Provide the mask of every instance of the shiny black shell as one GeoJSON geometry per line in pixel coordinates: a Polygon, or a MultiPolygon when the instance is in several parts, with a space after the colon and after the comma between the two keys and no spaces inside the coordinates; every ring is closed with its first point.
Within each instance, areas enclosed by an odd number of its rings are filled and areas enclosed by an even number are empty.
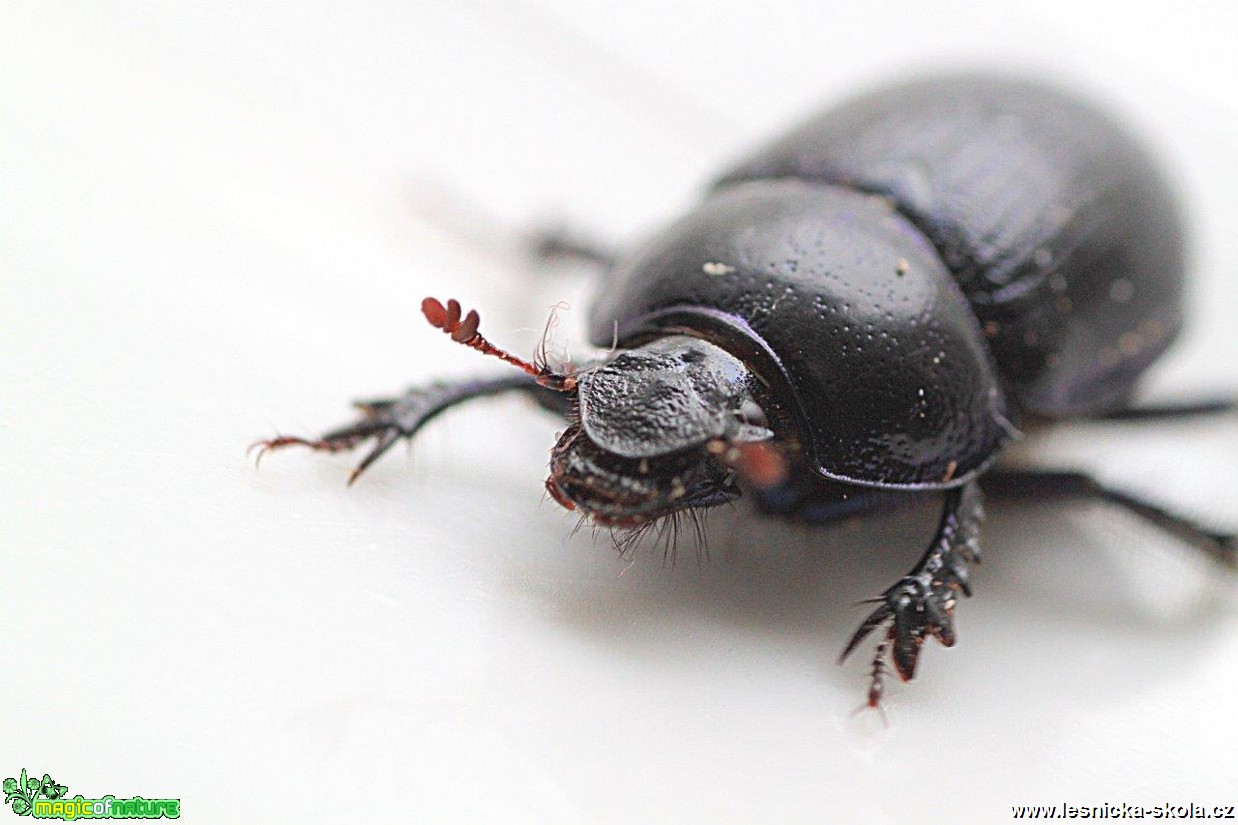
{"type": "Polygon", "coordinates": [[[1184,256],[1181,222],[1171,191],[1142,148],[1103,112],[1055,89],[1021,80],[970,75],[930,78],[877,91],[828,111],[736,166],[695,210],[618,264],[591,314],[591,336],[598,345],[610,345],[617,323],[621,347],[680,331],[706,338],[745,361],[794,420],[805,456],[826,477],[874,486],[932,488],[956,486],[983,469],[1009,438],[1021,410],[1049,416],[1085,415],[1123,406],[1141,372],[1163,351],[1181,326],[1184,256]]]}

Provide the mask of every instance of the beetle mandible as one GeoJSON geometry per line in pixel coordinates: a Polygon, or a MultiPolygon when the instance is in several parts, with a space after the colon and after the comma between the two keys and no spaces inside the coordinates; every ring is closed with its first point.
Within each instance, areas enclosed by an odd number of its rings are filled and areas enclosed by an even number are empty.
{"type": "Polygon", "coordinates": [[[421,306],[428,321],[462,343],[515,364],[520,374],[415,387],[399,397],[359,403],[362,419],[315,439],[281,436],[258,443],[264,451],[296,444],[333,452],[375,441],[350,482],[400,438],[411,438],[432,417],[464,400],[520,391],[567,418],[568,426],[551,452],[547,490],[557,502],[615,530],[636,530],[685,510],[715,506],[748,492],[765,512],[821,523],[936,492],[943,500],[939,526],[918,564],[881,595],[842,653],[845,658],[871,632],[880,630],[867,701],[879,705],[887,653],[902,680],[912,679],[925,640],[955,644],[954,611],[960,594],[970,596],[969,567],[979,560],[980,477],[990,492],[1093,496],[1125,506],[1231,563],[1236,542],[1076,473],[996,470],[993,463],[1024,422],[1084,417],[1173,416],[1229,409],[1230,402],[1139,410],[1130,406],[1137,378],[1171,343],[1181,326],[1185,269],[1182,222],[1170,188],[1143,148],[1107,114],[1061,90],[1021,79],[972,74],[929,77],[877,90],[825,112],[752,155],[718,179],[695,209],[626,256],[604,257],[606,280],[589,318],[594,345],[618,344],[615,354],[579,369],[556,371],[539,358],[530,363],[493,346],[480,334],[478,313],[428,297],[421,306]]]}

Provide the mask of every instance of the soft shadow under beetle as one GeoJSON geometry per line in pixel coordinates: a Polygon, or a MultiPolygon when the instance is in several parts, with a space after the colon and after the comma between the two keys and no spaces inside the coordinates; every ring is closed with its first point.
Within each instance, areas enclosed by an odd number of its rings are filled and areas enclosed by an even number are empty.
{"type": "Polygon", "coordinates": [[[1001,77],[962,75],[918,80],[860,96],[807,122],[723,175],[694,210],[630,254],[612,258],[583,250],[606,265],[604,287],[591,312],[591,338],[599,348],[617,342],[619,351],[586,367],[559,371],[509,355],[481,337],[477,313],[426,298],[424,316],[455,340],[518,365],[524,373],[415,388],[400,397],[361,403],[362,420],[313,440],[281,436],[259,444],[266,450],[297,444],[333,452],[376,441],[353,478],[400,438],[413,436],[428,419],[461,401],[508,391],[523,391],[567,418],[568,427],[552,451],[547,489],[557,502],[611,528],[636,531],[665,516],[724,503],[747,491],[763,511],[819,523],[886,506],[932,491],[944,498],[939,528],[917,565],[883,593],[842,654],[880,628],[868,699],[876,707],[881,697],[887,651],[900,678],[912,679],[923,641],[956,642],[953,614],[959,594],[970,595],[969,566],[979,560],[980,477],[991,494],[1089,495],[1121,504],[1222,559],[1233,560],[1235,542],[1075,473],[996,470],[993,463],[1024,422],[1081,417],[1172,416],[1221,411],[1228,403],[1132,410],[1135,381],[1172,341],[1182,322],[1184,250],[1180,217],[1169,187],[1142,148],[1105,113],[1052,87],[1001,77]]]}

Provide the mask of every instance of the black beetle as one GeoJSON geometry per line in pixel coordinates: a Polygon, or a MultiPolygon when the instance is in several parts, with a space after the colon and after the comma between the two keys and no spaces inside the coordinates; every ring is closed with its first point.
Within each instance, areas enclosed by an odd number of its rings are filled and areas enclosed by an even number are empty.
{"type": "Polygon", "coordinates": [[[962,74],[917,80],[864,95],[809,121],[720,177],[696,209],[631,254],[613,259],[584,249],[558,249],[596,257],[609,271],[590,317],[594,345],[618,344],[618,352],[585,368],[554,371],[540,357],[530,364],[495,347],[480,335],[478,314],[427,298],[424,316],[456,340],[520,366],[525,374],[418,387],[397,398],[359,403],[363,419],[313,440],[283,436],[259,443],[265,450],[297,444],[334,452],[377,441],[350,478],[446,408],[472,398],[519,389],[567,418],[568,427],[552,451],[547,489],[557,502],[613,529],[638,530],[676,513],[730,501],[746,488],[764,511],[819,522],[894,504],[930,490],[944,495],[937,533],[915,568],[883,593],[842,654],[845,658],[870,631],[886,627],[873,662],[868,703],[881,699],[886,651],[903,680],[911,679],[925,638],[955,644],[953,613],[959,592],[969,596],[968,569],[979,558],[980,476],[992,493],[1097,496],[1126,506],[1230,562],[1236,542],[1074,473],[991,469],[1022,423],[1077,417],[1173,416],[1229,409],[1230,402],[1142,410],[1129,407],[1137,378],[1171,343],[1181,325],[1185,266],[1182,221],[1168,185],[1143,149],[1105,113],[1059,90],[1023,80],[962,74]]]}

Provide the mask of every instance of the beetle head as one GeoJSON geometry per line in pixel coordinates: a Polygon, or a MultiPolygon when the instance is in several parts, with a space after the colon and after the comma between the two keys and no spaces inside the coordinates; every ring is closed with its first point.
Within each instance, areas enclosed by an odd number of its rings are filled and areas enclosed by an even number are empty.
{"type": "Polygon", "coordinates": [[[714,506],[738,497],[737,476],[761,488],[778,484],[787,472],[779,450],[769,445],[773,436],[752,393],[757,380],[743,362],[711,343],[686,335],[673,335],[627,351],[601,366],[579,372],[551,370],[541,357],[529,362],[491,344],[479,331],[479,315],[474,309],[465,314],[457,300],[424,299],[421,308],[428,322],[451,336],[453,340],[522,369],[549,391],[577,394],[578,420],[573,421],[552,450],[547,491],[569,510],[579,509],[599,524],[616,527],[638,527],[681,510],[714,506]]]}
{"type": "Polygon", "coordinates": [[[606,364],[576,375],[580,420],[572,423],[552,451],[547,489],[555,499],[569,509],[580,509],[599,524],[631,528],[682,509],[711,507],[737,497],[736,475],[743,474],[750,448],[773,437],[750,393],[754,379],[742,362],[709,342],[685,336],[672,336],[620,354],[606,364]]]}

